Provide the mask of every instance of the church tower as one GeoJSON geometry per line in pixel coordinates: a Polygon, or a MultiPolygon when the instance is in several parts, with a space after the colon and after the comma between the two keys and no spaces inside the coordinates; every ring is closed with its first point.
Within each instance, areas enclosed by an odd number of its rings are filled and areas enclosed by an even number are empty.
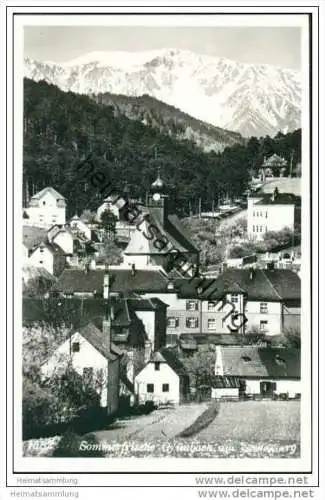
{"type": "Polygon", "coordinates": [[[160,168],[158,168],[157,178],[151,185],[150,191],[147,202],[148,206],[151,210],[158,218],[158,219],[162,224],[164,228],[168,220],[168,196],[166,187],[164,182],[161,178],[160,173],[160,168]]]}

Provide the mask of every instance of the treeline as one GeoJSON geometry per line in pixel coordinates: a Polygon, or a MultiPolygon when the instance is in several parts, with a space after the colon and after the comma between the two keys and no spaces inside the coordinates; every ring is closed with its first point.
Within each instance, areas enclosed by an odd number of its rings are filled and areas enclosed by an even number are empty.
{"type": "Polygon", "coordinates": [[[257,166],[264,156],[276,152],[286,157],[295,149],[294,162],[300,158],[300,130],[286,135],[279,134],[275,138],[251,139],[245,145],[239,144],[226,148],[222,153],[204,152],[191,140],[178,140],[172,133],[163,133],[157,129],[122,115],[116,116],[112,107],[97,103],[86,96],[63,92],[56,87],[43,82],[34,82],[25,78],[24,89],[24,202],[34,193],[50,184],[68,199],[68,215],[87,209],[95,209],[103,198],[98,189],[94,188],[82,173],[90,169],[105,176],[105,183],[120,192],[127,180],[132,197],[145,199],[146,193],[156,176],[158,165],[168,186],[173,210],[180,215],[188,215],[191,206],[195,205],[198,199],[202,198],[202,210],[211,206],[212,201],[226,196],[237,197],[247,188],[252,168],[257,166]],[[84,168],[79,167],[85,161],[84,168]]]}

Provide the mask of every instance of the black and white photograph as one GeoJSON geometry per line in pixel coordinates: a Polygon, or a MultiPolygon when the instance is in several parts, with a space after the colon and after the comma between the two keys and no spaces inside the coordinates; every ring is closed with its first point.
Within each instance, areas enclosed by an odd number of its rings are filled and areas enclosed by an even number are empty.
{"type": "MultiPolygon", "coordinates": [[[[317,114],[312,108],[317,95],[316,65],[312,42],[317,33],[313,13],[303,12],[232,12],[198,16],[153,13],[149,16],[131,14],[66,12],[62,6],[58,13],[23,12],[12,22],[13,105],[13,290],[12,337],[13,431],[12,462],[17,473],[109,473],[164,472],[255,473],[258,488],[258,474],[316,474],[314,457],[317,452],[316,428],[318,373],[317,287],[317,248],[311,245],[317,235],[318,169],[316,144],[317,114]]],[[[283,486],[309,485],[289,480],[287,475],[283,486]]]]}

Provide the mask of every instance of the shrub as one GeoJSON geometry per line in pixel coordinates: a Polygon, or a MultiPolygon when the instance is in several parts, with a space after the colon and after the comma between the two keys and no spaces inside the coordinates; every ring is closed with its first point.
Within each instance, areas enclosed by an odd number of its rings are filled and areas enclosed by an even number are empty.
{"type": "Polygon", "coordinates": [[[76,457],[80,456],[80,446],[82,441],[81,437],[76,434],[70,430],[64,434],[55,448],[52,455],[54,457],[76,457]]]}
{"type": "Polygon", "coordinates": [[[90,434],[82,437],[69,430],[64,434],[56,447],[53,452],[52,457],[104,457],[105,455],[101,448],[100,443],[94,434],[90,434]]]}

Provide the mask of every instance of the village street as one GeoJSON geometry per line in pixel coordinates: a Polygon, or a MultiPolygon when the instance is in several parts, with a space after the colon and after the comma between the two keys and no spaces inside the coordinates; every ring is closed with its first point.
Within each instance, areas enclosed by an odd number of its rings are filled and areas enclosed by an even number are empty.
{"type": "Polygon", "coordinates": [[[208,405],[203,403],[192,403],[194,404],[182,405],[172,409],[165,409],[157,410],[148,415],[137,416],[127,419],[119,419],[106,430],[100,431],[94,433],[99,441],[112,442],[120,442],[128,440],[142,441],[143,440],[147,441],[158,438],[172,438],[189,426],[207,409],[208,405]]]}

